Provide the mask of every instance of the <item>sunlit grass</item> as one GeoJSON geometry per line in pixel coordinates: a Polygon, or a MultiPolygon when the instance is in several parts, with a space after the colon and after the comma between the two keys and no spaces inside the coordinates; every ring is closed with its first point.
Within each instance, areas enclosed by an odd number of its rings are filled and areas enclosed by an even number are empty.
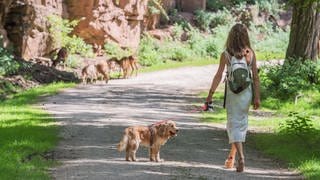
{"type": "Polygon", "coordinates": [[[177,68],[181,67],[196,66],[203,66],[207,65],[216,64],[220,62],[216,59],[208,58],[200,58],[202,59],[194,58],[196,59],[191,59],[187,61],[181,61],[183,62],[175,61],[169,61],[169,60],[164,63],[153,65],[148,67],[144,67],[140,70],[138,71],[143,72],[149,72],[162,70],[169,69],[177,68]]]}
{"type": "Polygon", "coordinates": [[[257,60],[261,61],[262,60],[268,60],[279,59],[283,59],[285,58],[285,54],[284,52],[280,53],[270,52],[256,52],[256,56],[257,60]]]}
{"type": "Polygon", "coordinates": [[[0,154],[1,152],[0,161],[0,172],[1,176],[0,179],[49,179],[47,172],[47,168],[53,165],[53,161],[45,158],[45,154],[53,149],[57,142],[57,127],[53,123],[53,119],[45,112],[37,108],[33,107],[33,103],[36,103],[39,97],[51,95],[57,93],[59,89],[74,86],[74,84],[55,83],[53,84],[32,89],[15,95],[9,99],[0,103],[0,154]]]}
{"type": "Polygon", "coordinates": [[[318,130],[317,132],[311,134],[309,135],[313,137],[303,137],[298,136],[279,133],[268,133],[270,134],[259,133],[249,136],[247,140],[254,144],[252,145],[269,156],[280,160],[286,164],[288,168],[297,169],[307,178],[316,180],[320,179],[320,147],[319,138],[320,134],[318,130]],[[311,141],[310,139],[314,139],[316,141],[311,141]]]}

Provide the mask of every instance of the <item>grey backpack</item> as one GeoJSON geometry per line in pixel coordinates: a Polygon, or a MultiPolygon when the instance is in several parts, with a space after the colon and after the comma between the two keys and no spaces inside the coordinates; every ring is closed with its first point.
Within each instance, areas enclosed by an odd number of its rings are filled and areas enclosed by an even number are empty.
{"type": "Polygon", "coordinates": [[[229,57],[229,61],[228,74],[227,81],[230,89],[233,93],[237,94],[241,92],[248,87],[251,83],[252,82],[251,77],[251,72],[249,67],[247,64],[246,58],[244,57],[241,59],[237,59],[236,57],[232,56],[231,55],[231,60],[229,57]]]}

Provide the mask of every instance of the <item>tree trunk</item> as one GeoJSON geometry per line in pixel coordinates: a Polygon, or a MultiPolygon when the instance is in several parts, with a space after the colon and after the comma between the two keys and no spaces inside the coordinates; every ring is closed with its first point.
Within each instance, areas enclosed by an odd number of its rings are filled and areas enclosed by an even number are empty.
{"type": "Polygon", "coordinates": [[[290,38],[288,48],[286,54],[286,59],[290,61],[290,58],[302,58],[303,60],[310,59],[316,62],[318,55],[319,50],[318,47],[319,43],[320,23],[320,13],[319,8],[320,2],[315,2],[305,3],[303,0],[294,4],[293,5],[293,13],[291,27],[290,38]]]}

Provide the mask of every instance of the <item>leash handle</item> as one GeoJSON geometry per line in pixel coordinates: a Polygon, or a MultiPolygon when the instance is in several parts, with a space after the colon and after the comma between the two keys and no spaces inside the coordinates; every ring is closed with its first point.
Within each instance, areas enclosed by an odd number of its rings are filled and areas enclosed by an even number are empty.
{"type": "Polygon", "coordinates": [[[203,107],[202,108],[203,111],[213,111],[213,105],[212,101],[208,102],[205,102],[203,107]]]}

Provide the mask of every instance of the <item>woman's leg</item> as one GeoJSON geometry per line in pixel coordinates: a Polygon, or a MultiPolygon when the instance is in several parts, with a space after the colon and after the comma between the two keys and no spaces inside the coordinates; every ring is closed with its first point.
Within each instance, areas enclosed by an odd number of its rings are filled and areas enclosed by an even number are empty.
{"type": "Polygon", "coordinates": [[[238,158],[237,172],[243,172],[244,170],[244,159],[243,146],[241,142],[238,142],[234,143],[234,144],[238,153],[239,159],[238,158]]]}
{"type": "Polygon", "coordinates": [[[225,168],[229,169],[234,167],[234,164],[237,151],[236,147],[234,143],[231,144],[231,149],[229,154],[225,162],[225,168]]]}

